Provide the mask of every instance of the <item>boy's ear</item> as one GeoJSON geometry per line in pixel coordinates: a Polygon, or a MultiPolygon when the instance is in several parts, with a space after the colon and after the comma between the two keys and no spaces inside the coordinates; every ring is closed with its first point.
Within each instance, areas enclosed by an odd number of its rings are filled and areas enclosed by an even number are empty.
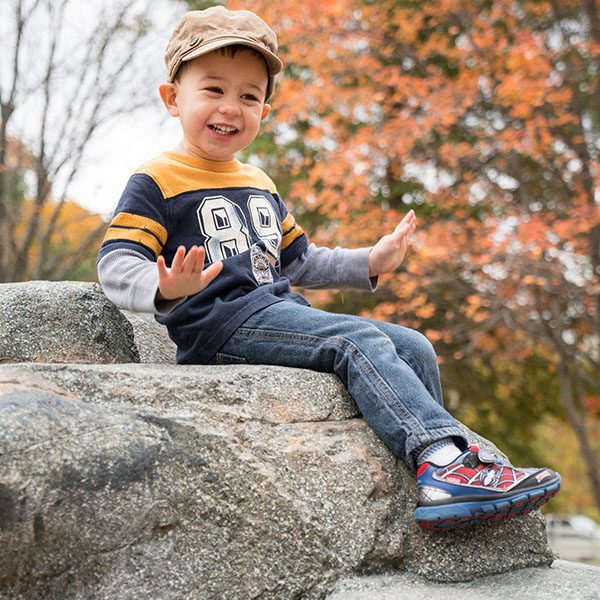
{"type": "Polygon", "coordinates": [[[177,93],[176,95],[175,83],[163,83],[159,85],[159,93],[164,105],[171,116],[178,117],[179,113],[176,101],[177,93]]]}
{"type": "Polygon", "coordinates": [[[264,104],[261,117],[261,121],[265,119],[269,113],[271,109],[271,106],[268,104],[264,104]]]}

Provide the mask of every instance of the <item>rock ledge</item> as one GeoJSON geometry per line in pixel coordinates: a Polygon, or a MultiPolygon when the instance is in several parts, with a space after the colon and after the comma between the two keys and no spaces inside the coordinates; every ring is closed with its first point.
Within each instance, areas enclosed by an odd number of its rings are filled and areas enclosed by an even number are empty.
{"type": "Polygon", "coordinates": [[[554,558],[547,544],[543,519],[537,514],[496,525],[487,524],[442,535],[422,532],[412,520],[416,499],[414,476],[390,454],[364,422],[336,376],[306,370],[255,366],[173,366],[173,347],[158,324],[144,318],[124,317],[102,294],[97,285],[35,282],[28,284],[0,285],[0,301],[5,309],[0,340],[0,418],[0,600],[162,600],[315,599],[325,597],[339,579],[391,571],[421,576],[433,581],[458,582],[527,567],[549,566],[554,558]],[[141,358],[154,364],[136,364],[141,358]]]}

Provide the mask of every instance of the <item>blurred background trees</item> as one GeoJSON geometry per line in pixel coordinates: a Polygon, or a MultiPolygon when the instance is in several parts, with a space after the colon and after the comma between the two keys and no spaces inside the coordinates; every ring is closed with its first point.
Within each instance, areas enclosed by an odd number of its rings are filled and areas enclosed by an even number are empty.
{"type": "Polygon", "coordinates": [[[69,198],[69,189],[98,130],[117,117],[130,114],[148,102],[148,86],[145,82],[146,74],[137,67],[135,58],[142,52],[150,24],[145,15],[152,9],[152,2],[135,0],[84,4],[68,0],[52,2],[40,0],[7,0],[0,4],[0,38],[2,45],[0,76],[0,282],[38,279],[95,278],[95,256],[106,227],[103,219],[82,209],[69,198]]]}
{"type": "MultiPolygon", "coordinates": [[[[516,463],[547,463],[564,472],[565,490],[553,502],[556,510],[584,509],[600,518],[600,208],[598,161],[600,142],[600,2],[596,0],[330,0],[228,0],[226,7],[253,9],[276,29],[286,67],[272,100],[273,109],[261,135],[242,157],[265,167],[313,242],[325,245],[363,246],[372,244],[412,208],[418,215],[419,227],[411,253],[399,273],[381,278],[377,295],[354,292],[311,292],[312,303],[340,312],[354,312],[414,327],[427,334],[439,352],[447,403],[457,417],[499,445],[516,463]]],[[[133,59],[150,32],[148,2],[132,2],[105,7],[90,34],[81,37],[72,58],[66,46],[59,60],[61,12],[70,2],[4,2],[1,23],[12,23],[11,34],[0,37],[10,42],[10,66],[0,81],[0,279],[90,277],[103,226],[69,204],[68,183],[101,123],[143,104],[156,92],[139,80],[133,59]],[[46,26],[43,38],[25,44],[35,10],[46,26]],[[30,126],[10,127],[17,109],[30,126]],[[32,45],[45,57],[32,62],[32,45]]],[[[180,2],[165,2],[175,17],[188,8],[202,8],[219,3],[211,0],[180,2]]],[[[165,35],[157,43],[162,53],[165,35]]],[[[151,148],[148,157],[164,149],[151,148]]]]}
{"type": "Polygon", "coordinates": [[[401,272],[382,279],[378,295],[342,293],[313,295],[313,299],[335,311],[352,311],[416,327],[427,334],[440,352],[448,401],[462,419],[505,449],[514,460],[539,461],[546,456],[535,429],[564,418],[575,436],[564,442],[578,457],[580,479],[588,483],[589,501],[600,509],[599,427],[600,391],[600,196],[598,192],[600,23],[598,2],[421,0],[316,0],[293,4],[258,1],[227,3],[231,8],[253,8],[276,27],[287,69],[274,102],[275,112],[265,134],[248,153],[270,167],[296,213],[317,243],[365,246],[384,233],[412,207],[420,218],[416,247],[401,272]]]}

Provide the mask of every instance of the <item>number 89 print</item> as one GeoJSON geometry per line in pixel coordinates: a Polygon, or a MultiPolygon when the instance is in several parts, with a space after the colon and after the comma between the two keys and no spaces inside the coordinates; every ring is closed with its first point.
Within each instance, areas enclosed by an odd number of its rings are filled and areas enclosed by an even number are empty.
{"type": "Polygon", "coordinates": [[[278,254],[282,237],[279,221],[272,205],[264,196],[258,195],[249,196],[247,203],[252,229],[257,239],[253,239],[245,216],[240,208],[233,202],[222,195],[205,197],[197,211],[198,220],[201,231],[206,238],[205,245],[208,261],[213,262],[234,256],[250,249],[251,245],[260,240],[265,242],[267,252],[275,264],[278,260],[278,254]]]}

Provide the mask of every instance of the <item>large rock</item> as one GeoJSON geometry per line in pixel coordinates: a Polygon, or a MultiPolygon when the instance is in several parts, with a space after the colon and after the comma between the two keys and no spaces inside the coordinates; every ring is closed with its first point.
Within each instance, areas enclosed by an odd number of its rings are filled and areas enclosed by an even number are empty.
{"type": "Polygon", "coordinates": [[[130,323],[133,329],[134,343],[139,353],[139,362],[146,363],[176,364],[176,346],[173,341],[169,338],[166,327],[157,323],[153,315],[146,313],[135,313],[128,311],[121,311],[130,323]]]}
{"type": "Polygon", "coordinates": [[[133,329],[129,322],[103,294],[98,284],[71,282],[52,283],[43,281],[28,282],[0,285],[0,362],[114,363],[139,362],[139,354],[133,338],[133,329]]]}
{"type": "Polygon", "coordinates": [[[443,585],[430,582],[419,577],[407,573],[384,576],[372,576],[340,581],[331,595],[327,596],[327,600],[432,600],[522,600],[600,600],[600,567],[556,560],[549,569],[528,568],[499,575],[486,577],[464,583],[443,585]]]}
{"type": "Polygon", "coordinates": [[[121,311],[106,298],[98,284],[81,282],[59,282],[34,281],[12,284],[0,284],[0,362],[101,363],[123,363],[138,362],[176,364],[176,346],[170,339],[165,327],[158,324],[152,315],[121,311]]]}
{"type": "Polygon", "coordinates": [[[549,566],[553,559],[539,513],[499,524],[440,534],[422,532],[412,520],[417,496],[413,477],[372,434],[336,376],[295,369],[241,366],[213,367],[171,365],[175,347],[152,317],[124,314],[107,301],[96,284],[34,282],[0,286],[0,362],[14,363],[0,366],[0,600],[35,600],[308,599],[324,597],[340,578],[390,571],[421,575],[435,581],[463,581],[525,567],[549,566]],[[155,364],[131,364],[141,360],[155,364]]]}
{"type": "Polygon", "coordinates": [[[546,543],[543,522],[537,514],[495,526],[485,525],[444,535],[422,532],[412,518],[416,500],[414,477],[390,454],[358,416],[357,409],[335,377],[303,370],[260,367],[211,367],[140,365],[23,365],[0,365],[0,582],[14,600],[123,599],[262,599],[322,598],[339,577],[393,569],[417,573],[439,581],[459,581],[527,566],[549,565],[554,558],[546,543]]]}

